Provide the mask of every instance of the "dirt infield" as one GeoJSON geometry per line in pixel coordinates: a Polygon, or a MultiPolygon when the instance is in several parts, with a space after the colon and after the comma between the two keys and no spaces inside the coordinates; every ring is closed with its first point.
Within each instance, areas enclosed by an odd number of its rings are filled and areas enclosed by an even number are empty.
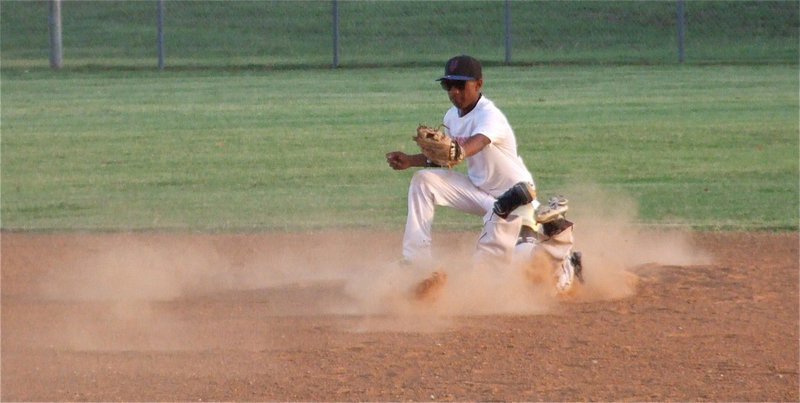
{"type": "Polygon", "coordinates": [[[407,300],[406,292],[420,274],[391,265],[401,241],[398,234],[351,231],[302,234],[2,234],[2,401],[344,401],[629,400],[798,401],[799,299],[798,233],[640,233],[633,237],[589,233],[578,246],[585,253],[586,283],[569,298],[553,297],[546,282],[532,283],[514,273],[470,270],[457,261],[471,250],[474,234],[442,234],[436,240],[451,277],[438,301],[423,304],[407,300]]]}

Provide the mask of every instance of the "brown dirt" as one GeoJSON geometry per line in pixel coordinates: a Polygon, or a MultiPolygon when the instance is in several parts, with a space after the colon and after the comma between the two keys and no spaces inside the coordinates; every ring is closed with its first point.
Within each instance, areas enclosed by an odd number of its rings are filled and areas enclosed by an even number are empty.
{"type": "Polygon", "coordinates": [[[2,401],[221,401],[342,401],[629,400],[798,401],[799,299],[798,233],[748,233],[614,232],[588,229],[577,246],[585,253],[586,283],[568,298],[554,298],[546,282],[533,283],[506,269],[470,269],[451,256],[469,255],[473,234],[440,234],[436,240],[450,276],[442,294],[435,302],[415,303],[406,297],[421,273],[388,264],[398,252],[400,235],[359,231],[300,234],[2,234],[2,401]]]}

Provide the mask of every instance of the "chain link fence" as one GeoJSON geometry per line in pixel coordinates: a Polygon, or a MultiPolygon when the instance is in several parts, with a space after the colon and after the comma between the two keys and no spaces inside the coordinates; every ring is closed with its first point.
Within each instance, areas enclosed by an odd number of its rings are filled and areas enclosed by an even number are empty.
{"type": "MultiPolygon", "coordinates": [[[[567,64],[676,64],[683,60],[691,64],[718,63],[798,63],[798,1],[520,1],[271,1],[267,0],[211,1],[166,0],[132,1],[61,1],[63,67],[114,66],[156,68],[159,59],[158,36],[159,5],[163,6],[162,62],[167,69],[203,67],[265,68],[437,65],[450,55],[466,52],[489,63],[510,64],[562,63],[567,64]]],[[[5,1],[0,4],[0,67],[47,66],[51,51],[49,24],[51,1],[5,1]]]]}

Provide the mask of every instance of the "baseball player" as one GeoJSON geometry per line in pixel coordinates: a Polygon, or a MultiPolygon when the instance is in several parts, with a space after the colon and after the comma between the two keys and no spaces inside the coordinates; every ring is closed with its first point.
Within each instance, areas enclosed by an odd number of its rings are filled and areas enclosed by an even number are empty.
{"type": "MultiPolygon", "coordinates": [[[[443,121],[444,135],[436,136],[419,128],[416,140],[423,153],[410,155],[400,151],[386,153],[387,164],[395,170],[403,170],[413,167],[426,168],[415,172],[409,186],[407,219],[403,240],[403,256],[406,261],[425,267],[431,266],[431,230],[435,206],[447,206],[469,214],[482,216],[484,225],[476,247],[476,258],[481,261],[511,262],[515,249],[528,256],[542,253],[552,257],[563,273],[559,275],[557,284],[563,289],[569,288],[575,276],[575,263],[579,263],[572,253],[572,225],[562,217],[567,208],[567,199],[554,198],[536,214],[537,202],[533,177],[518,154],[516,138],[507,118],[493,102],[482,94],[483,80],[481,63],[473,57],[463,55],[454,57],[446,62],[444,75],[438,79],[453,105],[445,114],[443,121]],[[467,170],[466,174],[447,169],[466,159],[467,170]],[[549,231],[543,232],[535,217],[549,226],[549,231]],[[542,243],[553,244],[546,248],[535,247],[542,243]]],[[[443,280],[440,274],[434,274],[434,283],[443,280]]]]}

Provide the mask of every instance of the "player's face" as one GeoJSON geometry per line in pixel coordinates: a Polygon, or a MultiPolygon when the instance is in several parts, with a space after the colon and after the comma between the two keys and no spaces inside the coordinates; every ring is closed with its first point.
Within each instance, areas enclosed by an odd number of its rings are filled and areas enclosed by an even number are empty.
{"type": "Polygon", "coordinates": [[[443,80],[441,83],[443,89],[447,91],[449,99],[450,99],[453,105],[462,110],[474,104],[480,96],[480,90],[482,86],[482,79],[477,80],[464,81],[450,80],[443,80]]]}

